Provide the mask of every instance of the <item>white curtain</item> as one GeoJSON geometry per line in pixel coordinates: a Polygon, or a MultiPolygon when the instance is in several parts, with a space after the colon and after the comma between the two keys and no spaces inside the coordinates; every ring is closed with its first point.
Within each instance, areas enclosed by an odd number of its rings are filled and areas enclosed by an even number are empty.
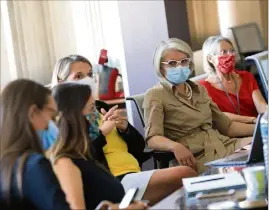
{"type": "Polygon", "coordinates": [[[59,59],[70,54],[80,54],[88,58],[92,63],[96,63],[101,49],[106,48],[111,56],[122,59],[123,55],[123,51],[117,1],[37,1],[33,0],[21,1],[10,0],[1,2],[1,30],[1,87],[6,84],[10,80],[23,77],[35,80],[43,84],[47,84],[50,82],[54,64],[59,59]]]}
{"type": "Polygon", "coordinates": [[[72,5],[74,16],[75,33],[76,39],[77,49],[78,53],[87,57],[94,63],[96,63],[99,57],[100,51],[103,48],[108,50],[108,55],[114,59],[124,60],[123,46],[121,33],[119,13],[118,10],[118,2],[109,0],[109,1],[100,0],[100,1],[94,0],[96,1],[73,1],[72,5]]]}

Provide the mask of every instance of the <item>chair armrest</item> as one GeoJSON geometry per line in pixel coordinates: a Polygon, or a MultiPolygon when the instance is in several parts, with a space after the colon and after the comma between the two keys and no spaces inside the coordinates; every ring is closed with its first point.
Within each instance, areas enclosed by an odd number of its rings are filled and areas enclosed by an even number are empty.
{"type": "Polygon", "coordinates": [[[175,158],[174,153],[170,152],[160,151],[153,151],[153,156],[156,160],[161,161],[166,161],[168,162],[174,159],[175,158]]]}
{"type": "Polygon", "coordinates": [[[143,152],[146,153],[152,153],[153,155],[154,151],[154,150],[146,147],[143,152]]]}

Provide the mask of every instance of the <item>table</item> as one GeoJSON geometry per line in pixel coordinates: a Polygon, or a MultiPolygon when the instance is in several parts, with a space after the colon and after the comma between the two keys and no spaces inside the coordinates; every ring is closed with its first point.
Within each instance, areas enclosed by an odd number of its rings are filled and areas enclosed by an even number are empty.
{"type": "MultiPolygon", "coordinates": [[[[170,195],[149,209],[190,209],[194,210],[199,209],[206,209],[209,204],[223,201],[232,200],[236,200],[240,201],[245,199],[245,190],[237,190],[235,194],[232,196],[226,196],[218,198],[204,199],[199,200],[194,197],[190,198],[187,197],[183,188],[181,188],[170,195]]],[[[227,167],[223,168],[209,168],[209,169],[206,174],[208,175],[213,174],[225,173],[229,173],[233,171],[239,171],[243,169],[244,167],[227,167]]],[[[267,207],[263,208],[258,208],[261,209],[267,209],[267,207]]],[[[261,163],[260,163],[256,165],[261,165],[261,163]]]]}

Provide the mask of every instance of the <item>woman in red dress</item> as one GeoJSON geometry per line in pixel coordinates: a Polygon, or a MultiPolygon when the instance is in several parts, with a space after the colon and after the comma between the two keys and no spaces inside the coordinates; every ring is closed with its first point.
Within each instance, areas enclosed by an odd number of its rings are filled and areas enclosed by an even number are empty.
{"type": "Polygon", "coordinates": [[[263,113],[266,109],[266,102],[261,93],[253,75],[247,71],[239,70],[235,70],[235,57],[236,53],[230,40],[220,36],[214,36],[208,38],[203,45],[204,70],[208,75],[208,77],[199,83],[206,88],[212,99],[219,107],[231,120],[247,123],[255,123],[258,113],[263,113]]]}

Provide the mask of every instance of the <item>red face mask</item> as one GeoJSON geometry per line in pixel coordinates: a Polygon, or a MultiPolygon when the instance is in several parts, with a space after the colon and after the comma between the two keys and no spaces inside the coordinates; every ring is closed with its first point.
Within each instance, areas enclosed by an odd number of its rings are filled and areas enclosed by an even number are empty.
{"type": "Polygon", "coordinates": [[[225,74],[230,73],[233,71],[234,71],[235,57],[234,55],[229,55],[227,56],[219,56],[218,59],[218,63],[217,68],[218,66],[219,71],[225,74]]]}

